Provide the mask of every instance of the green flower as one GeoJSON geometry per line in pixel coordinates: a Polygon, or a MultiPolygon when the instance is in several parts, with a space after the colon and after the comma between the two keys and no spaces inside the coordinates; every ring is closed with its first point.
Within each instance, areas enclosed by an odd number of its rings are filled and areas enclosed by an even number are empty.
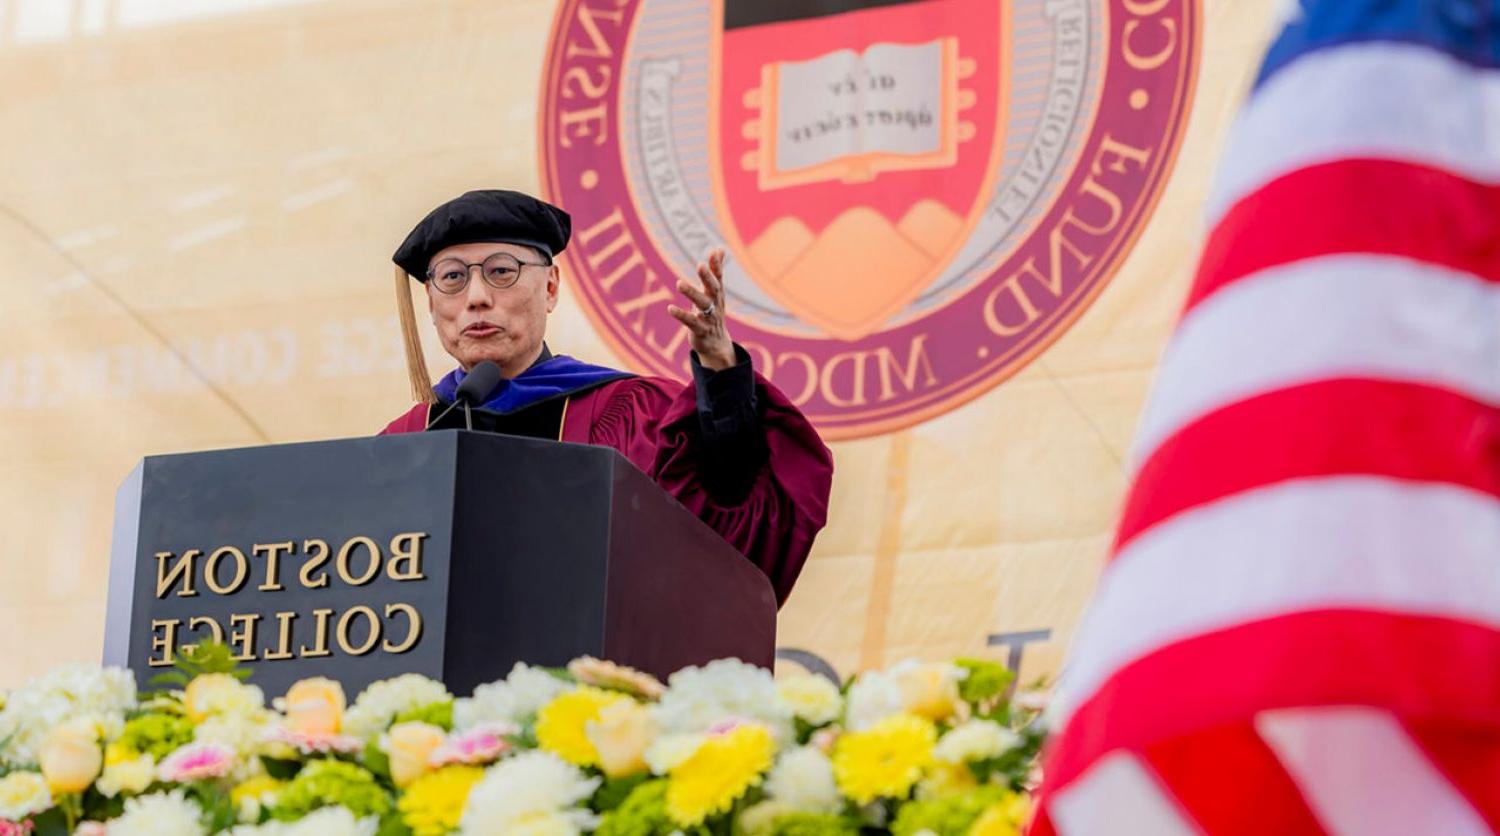
{"type": "Polygon", "coordinates": [[[672,821],[666,810],[666,795],[668,780],[660,779],[643,783],[633,789],[620,806],[605,815],[595,832],[597,836],[666,836],[680,829],[672,821]]]}
{"type": "Polygon", "coordinates": [[[961,698],[973,706],[1000,697],[1010,685],[1015,675],[1003,665],[992,661],[976,659],[959,659],[954,662],[959,667],[968,671],[968,675],[958,684],[961,698]]]}
{"type": "Polygon", "coordinates": [[[858,836],[860,828],[857,822],[843,816],[830,814],[782,810],[778,804],[772,802],[748,809],[739,822],[745,836],[858,836]]]}
{"type": "Polygon", "coordinates": [[[901,807],[891,827],[894,836],[911,836],[925,830],[943,836],[963,836],[983,812],[1010,794],[1006,788],[997,786],[985,786],[966,793],[929,800],[908,802],[901,807]]]}
{"type": "Polygon", "coordinates": [[[158,761],[185,744],[192,742],[194,735],[193,723],[182,715],[153,712],[133,718],[126,723],[118,742],[134,752],[151,755],[153,759],[158,761]]]}
{"type": "Polygon", "coordinates": [[[305,765],[280,793],[273,814],[278,820],[293,821],[320,807],[338,805],[346,807],[358,818],[370,815],[385,815],[393,809],[393,800],[371,772],[355,764],[334,760],[317,760],[305,765]]]}
{"type": "Polygon", "coordinates": [[[397,714],[391,725],[407,722],[421,722],[436,726],[451,732],[453,728],[453,701],[449,701],[434,702],[397,714]]]}

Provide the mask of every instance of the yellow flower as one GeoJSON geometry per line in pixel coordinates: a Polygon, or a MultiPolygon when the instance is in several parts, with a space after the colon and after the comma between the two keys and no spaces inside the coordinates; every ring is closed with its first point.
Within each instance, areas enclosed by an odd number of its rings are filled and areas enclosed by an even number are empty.
{"type": "Polygon", "coordinates": [[[299,734],[316,736],[337,734],[341,729],[346,700],[342,687],[339,683],[323,677],[315,677],[301,680],[293,684],[285,696],[286,727],[299,734]]]}
{"type": "Polygon", "coordinates": [[[80,717],[53,728],[45,737],[39,755],[41,770],[53,794],[77,793],[87,789],[99,775],[103,764],[103,753],[98,737],[98,726],[91,718],[80,717]]]}
{"type": "Polygon", "coordinates": [[[453,765],[434,771],[415,780],[403,793],[397,805],[404,822],[418,836],[440,836],[457,828],[472,787],[484,776],[483,768],[464,765],[453,765]]]}
{"type": "Polygon", "coordinates": [[[645,752],[657,736],[657,724],[650,710],[632,700],[620,700],[601,709],[598,720],[585,723],[586,736],[597,752],[600,768],[611,778],[623,777],[646,770],[645,752]]]}
{"type": "Polygon", "coordinates": [[[925,719],[908,715],[895,715],[879,721],[865,731],[847,733],[837,740],[833,757],[835,779],[841,791],[856,803],[865,804],[879,797],[903,797],[921,776],[923,768],[931,762],[936,735],[933,725],[925,719]]]}
{"type": "Polygon", "coordinates": [[[121,793],[138,794],[144,791],[155,779],[155,763],[150,755],[137,752],[131,747],[117,741],[109,744],[105,749],[103,770],[95,785],[104,796],[113,797],[121,793]]]}
{"type": "Polygon", "coordinates": [[[538,711],[535,733],[540,748],[553,752],[569,762],[579,766],[592,766],[599,764],[599,753],[587,736],[586,727],[590,721],[598,721],[604,708],[617,702],[632,699],[622,694],[585,686],[561,694],[538,711]]]}
{"type": "Polygon", "coordinates": [[[445,734],[441,728],[427,723],[417,722],[403,722],[392,726],[381,743],[388,755],[391,777],[397,787],[405,787],[432,770],[428,760],[432,752],[445,741],[445,734]]]}
{"type": "Polygon", "coordinates": [[[279,792],[285,787],[286,783],[266,775],[260,775],[240,783],[231,790],[230,799],[238,813],[239,820],[248,824],[258,820],[261,810],[274,805],[279,792]]]}
{"type": "Polygon", "coordinates": [[[977,788],[979,784],[972,771],[966,764],[955,764],[936,760],[917,786],[917,799],[928,800],[958,795],[977,788]]]}
{"type": "Polygon", "coordinates": [[[666,795],[667,813],[679,826],[688,827],[699,825],[709,816],[727,810],[752,787],[760,783],[774,758],[775,742],[769,730],[759,725],[741,725],[724,734],[709,737],[688,757],[671,770],[666,795]]]}
{"type": "Polygon", "coordinates": [[[1030,798],[1023,794],[1013,794],[986,809],[975,821],[968,831],[968,836],[1017,836],[1021,833],[1030,813],[1030,798]]]}
{"type": "Polygon", "coordinates": [[[897,678],[905,711],[936,722],[946,719],[955,713],[961,704],[958,682],[960,671],[952,665],[940,663],[931,663],[920,665],[900,673],[897,678]]]}

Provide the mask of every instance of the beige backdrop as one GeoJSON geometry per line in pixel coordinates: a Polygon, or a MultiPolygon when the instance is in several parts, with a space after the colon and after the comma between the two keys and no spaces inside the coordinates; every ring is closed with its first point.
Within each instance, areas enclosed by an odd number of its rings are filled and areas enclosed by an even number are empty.
{"type": "MultiPolygon", "coordinates": [[[[99,658],[113,495],[120,480],[144,454],[370,434],[408,405],[389,291],[388,256],[412,223],[434,204],[476,185],[537,189],[534,114],[553,0],[0,0],[0,399],[0,688],[68,659],[99,658]]],[[[1199,234],[1199,212],[1218,149],[1269,33],[1275,0],[1206,0],[1203,60],[1193,118],[1175,174],[1145,235],[1107,291],[1067,335],[1021,374],[965,407],[907,432],[833,445],[837,466],[830,523],[781,619],[781,645],[817,653],[841,673],[910,656],[1009,655],[992,635],[1033,633],[1022,657],[1025,676],[1054,673],[1104,557],[1134,423],[1185,289],[1199,234]]],[[[594,362],[617,363],[570,300],[565,296],[548,334],[553,347],[594,362]]]]}

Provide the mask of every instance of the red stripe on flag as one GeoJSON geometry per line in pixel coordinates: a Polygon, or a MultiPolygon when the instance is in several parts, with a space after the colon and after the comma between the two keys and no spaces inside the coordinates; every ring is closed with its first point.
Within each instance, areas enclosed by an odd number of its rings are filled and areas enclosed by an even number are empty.
{"type": "Polygon", "coordinates": [[[1188,425],[1157,448],[1140,469],[1122,512],[1114,549],[1115,555],[1142,532],[1178,513],[1239,492],[1292,479],[1328,475],[1375,475],[1409,480],[1450,483],[1500,496],[1500,410],[1451,391],[1417,384],[1375,380],[1345,379],[1320,381],[1267,393],[1228,405],[1188,425]]]}
{"type": "Polygon", "coordinates": [[[1145,758],[1180,804],[1187,810],[1203,832],[1219,836],[1275,834],[1279,836],[1324,836],[1324,829],[1307,806],[1299,789],[1249,721],[1211,728],[1156,743],[1145,749],[1145,758]]]}
{"type": "MultiPolygon", "coordinates": [[[[1249,721],[1260,711],[1298,706],[1363,705],[1387,709],[1416,724],[1431,721],[1500,730],[1500,630],[1452,619],[1373,611],[1321,610],[1276,617],[1182,639],[1120,668],[1077,709],[1056,736],[1046,759],[1044,796],[1051,797],[1101,756],[1116,749],[1136,749],[1202,728],[1249,721]]],[[[1202,752],[1203,764],[1211,764],[1216,756],[1211,750],[1202,752]]]]}
{"type": "MultiPolygon", "coordinates": [[[[1500,832],[1500,729],[1467,727],[1449,722],[1434,721],[1420,724],[1407,723],[1408,730],[1435,765],[1464,795],[1492,828],[1500,832]]],[[[1495,677],[1500,673],[1492,669],[1487,671],[1472,671],[1474,675],[1495,677]]]]}
{"type": "Polygon", "coordinates": [[[1487,186],[1436,168],[1387,160],[1344,160],[1297,170],[1270,182],[1235,205],[1210,234],[1185,308],[1189,310],[1224,286],[1268,268],[1318,256],[1348,253],[1363,253],[1402,256],[1475,274],[1490,281],[1500,281],[1500,186],[1487,186]]]}

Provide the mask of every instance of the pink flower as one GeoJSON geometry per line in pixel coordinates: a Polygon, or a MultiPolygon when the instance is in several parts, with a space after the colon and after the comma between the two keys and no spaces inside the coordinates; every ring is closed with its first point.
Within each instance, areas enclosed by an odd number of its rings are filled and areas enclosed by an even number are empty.
{"type": "Polygon", "coordinates": [[[74,831],[73,836],[106,836],[107,828],[103,822],[93,821],[83,821],[78,824],[74,831]]]}
{"type": "Polygon", "coordinates": [[[332,752],[347,754],[359,753],[364,747],[364,743],[358,738],[350,735],[300,732],[285,727],[277,726],[268,731],[267,738],[272,742],[285,744],[295,749],[301,754],[324,754],[332,752]]]}
{"type": "Polygon", "coordinates": [[[511,743],[505,738],[518,732],[517,728],[509,724],[498,723],[481,725],[461,734],[452,735],[429,754],[429,764],[436,768],[452,764],[478,765],[494,762],[505,752],[511,748],[511,743]]]}
{"type": "Polygon", "coordinates": [[[233,749],[218,743],[190,743],[176,749],[158,764],[158,776],[165,782],[183,782],[224,777],[234,765],[235,753],[233,749]]]}
{"type": "MultiPolygon", "coordinates": [[[[0,836],[30,836],[33,830],[34,826],[33,822],[29,819],[21,822],[0,818],[0,836]]],[[[81,829],[77,832],[83,832],[81,829]]]]}

